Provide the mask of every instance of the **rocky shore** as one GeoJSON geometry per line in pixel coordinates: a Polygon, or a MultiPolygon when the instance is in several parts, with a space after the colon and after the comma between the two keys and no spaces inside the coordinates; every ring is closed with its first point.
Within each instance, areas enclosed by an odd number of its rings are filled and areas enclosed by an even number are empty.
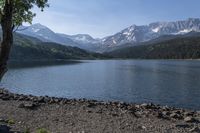
{"type": "Polygon", "coordinates": [[[175,133],[179,132],[184,133],[193,132],[200,133],[200,112],[196,111],[174,108],[166,106],[161,106],[157,105],[144,103],[145,104],[129,104],[121,102],[103,102],[92,100],[80,99],[78,100],[74,99],[58,98],[45,96],[43,97],[38,97],[30,95],[15,94],[8,91],[4,89],[0,89],[0,133],[37,133],[41,132],[57,133],[89,133],[87,132],[95,133],[93,132],[102,133],[106,132],[129,133],[150,133],[148,132],[157,133],[175,133]]]}

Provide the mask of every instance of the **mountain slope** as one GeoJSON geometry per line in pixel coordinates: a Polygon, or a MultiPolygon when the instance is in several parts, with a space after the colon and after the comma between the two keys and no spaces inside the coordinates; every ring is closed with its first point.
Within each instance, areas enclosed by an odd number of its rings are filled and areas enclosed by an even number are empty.
{"type": "Polygon", "coordinates": [[[71,35],[67,35],[58,33],[56,33],[47,27],[38,23],[30,26],[21,26],[17,32],[22,34],[34,37],[39,39],[44,42],[53,42],[61,44],[68,46],[73,46],[81,48],[87,50],[91,50],[92,52],[94,48],[95,50],[96,45],[100,43],[100,41],[96,39],[95,39],[90,36],[86,34],[71,35]],[[21,29],[23,30],[20,30],[21,29]]]}
{"type": "Polygon", "coordinates": [[[100,39],[95,39],[91,37],[91,36],[87,34],[83,34],[71,35],[61,34],[57,33],[60,37],[64,38],[68,38],[72,40],[74,42],[80,45],[77,46],[77,47],[91,51],[96,51],[96,50],[101,42],[100,39]]]}
{"type": "Polygon", "coordinates": [[[10,58],[13,60],[36,60],[34,59],[41,60],[45,60],[64,59],[87,59],[104,58],[104,56],[100,54],[92,53],[86,51],[76,47],[66,46],[59,44],[51,42],[42,42],[41,40],[32,37],[19,34],[15,34],[14,37],[14,44],[12,48],[10,58]]]}
{"type": "Polygon", "coordinates": [[[146,59],[195,59],[200,58],[200,37],[179,37],[177,38],[165,41],[147,45],[132,46],[116,50],[106,53],[107,55],[112,56],[116,58],[127,58],[146,59]]]}
{"type": "Polygon", "coordinates": [[[37,38],[44,42],[53,42],[61,44],[68,46],[79,46],[79,44],[74,42],[74,41],[68,38],[65,38],[52,31],[52,30],[45,26],[38,23],[30,26],[23,26],[19,28],[24,30],[22,30],[16,31],[19,33],[30,36],[37,38]]]}
{"type": "Polygon", "coordinates": [[[158,22],[152,23],[148,25],[139,26],[133,25],[129,27],[114,35],[107,37],[103,39],[103,45],[107,47],[114,47],[126,44],[127,43],[132,43],[134,46],[134,43],[143,42],[151,40],[160,37],[158,36],[169,35],[179,35],[188,33],[192,31],[199,32],[200,32],[200,19],[196,18],[191,18],[183,21],[169,22],[158,22]]]}

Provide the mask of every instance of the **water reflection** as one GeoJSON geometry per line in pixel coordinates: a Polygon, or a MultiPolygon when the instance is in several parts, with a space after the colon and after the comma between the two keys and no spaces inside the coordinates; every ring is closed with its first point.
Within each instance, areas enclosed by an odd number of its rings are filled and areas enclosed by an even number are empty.
{"type": "Polygon", "coordinates": [[[31,68],[36,67],[47,67],[52,66],[67,65],[74,65],[79,63],[83,63],[83,61],[75,60],[46,60],[42,61],[37,60],[33,61],[9,61],[8,66],[10,67],[8,68],[15,69],[31,68]]]}

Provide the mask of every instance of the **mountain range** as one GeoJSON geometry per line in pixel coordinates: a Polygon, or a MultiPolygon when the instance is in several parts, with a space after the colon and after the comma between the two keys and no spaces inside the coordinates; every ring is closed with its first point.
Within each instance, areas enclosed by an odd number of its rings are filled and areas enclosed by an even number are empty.
{"type": "Polygon", "coordinates": [[[53,42],[61,44],[68,46],[75,46],[89,51],[100,52],[104,52],[111,49],[119,47],[122,47],[128,44],[130,44],[134,46],[139,45],[143,42],[147,42],[153,40],[162,36],[169,35],[173,36],[182,35],[192,32],[200,32],[200,19],[198,18],[188,18],[190,19],[180,21],[170,22],[155,22],[148,25],[140,25],[142,26],[133,25],[113,35],[105,37],[100,39],[96,39],[87,34],[68,35],[64,34],[56,33],[47,27],[43,25],[39,24],[34,24],[30,26],[24,26],[20,27],[18,31],[19,33],[38,38],[44,42],[53,42]]]}
{"type": "Polygon", "coordinates": [[[108,47],[113,47],[123,45],[127,43],[136,43],[149,41],[153,39],[157,38],[164,35],[179,35],[188,33],[193,31],[194,32],[200,32],[200,19],[198,18],[190,18],[188,19],[183,21],[169,22],[155,22],[148,25],[136,26],[138,25],[133,25],[119,32],[114,35],[107,37],[103,40],[103,45],[105,45],[108,47]]]}
{"type": "Polygon", "coordinates": [[[11,50],[10,58],[12,61],[15,60],[25,61],[40,60],[45,61],[56,60],[60,60],[79,59],[77,60],[86,59],[99,59],[106,58],[104,55],[84,50],[77,47],[67,46],[53,42],[46,42],[42,41],[39,39],[25,35],[17,33],[14,33],[14,43],[11,50]]]}

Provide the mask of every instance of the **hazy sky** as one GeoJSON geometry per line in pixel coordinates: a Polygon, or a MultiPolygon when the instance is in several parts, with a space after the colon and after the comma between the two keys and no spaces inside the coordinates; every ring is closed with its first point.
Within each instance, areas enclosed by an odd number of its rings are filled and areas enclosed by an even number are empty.
{"type": "Polygon", "coordinates": [[[50,7],[41,13],[36,9],[33,10],[37,13],[37,17],[34,19],[33,23],[40,23],[47,26],[56,32],[68,34],[73,34],[84,33],[92,35],[94,37],[104,37],[115,33],[133,24],[139,25],[148,24],[152,22],[159,21],[166,21],[181,20],[189,18],[200,18],[200,0],[49,0],[50,7]]]}

